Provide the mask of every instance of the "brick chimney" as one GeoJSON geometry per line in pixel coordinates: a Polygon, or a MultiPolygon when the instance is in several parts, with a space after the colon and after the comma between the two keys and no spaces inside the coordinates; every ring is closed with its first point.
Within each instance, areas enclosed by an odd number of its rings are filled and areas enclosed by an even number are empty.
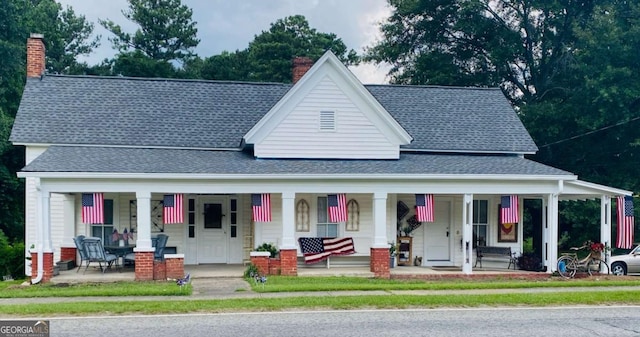
{"type": "Polygon", "coordinates": [[[304,75],[313,65],[312,59],[305,57],[296,57],[293,59],[292,80],[294,84],[298,82],[304,75]]]}
{"type": "Polygon", "coordinates": [[[40,77],[44,73],[45,69],[45,46],[43,41],[44,37],[42,34],[31,33],[27,41],[27,77],[40,77]]]}

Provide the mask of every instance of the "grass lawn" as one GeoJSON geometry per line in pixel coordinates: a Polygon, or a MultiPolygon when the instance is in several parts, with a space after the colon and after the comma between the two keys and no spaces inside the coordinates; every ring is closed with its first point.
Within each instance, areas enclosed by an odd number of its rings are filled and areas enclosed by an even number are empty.
{"type": "Polygon", "coordinates": [[[21,286],[22,281],[9,281],[7,282],[0,282],[0,298],[24,298],[47,297],[82,297],[105,296],[186,296],[192,294],[192,288],[190,284],[181,289],[174,282],[123,282],[101,283],[55,284],[41,284],[29,286],[21,286]]]}
{"type": "Polygon", "coordinates": [[[630,290],[626,289],[601,291],[596,290],[575,292],[565,289],[553,292],[465,294],[437,293],[438,290],[539,288],[640,286],[640,279],[629,277],[608,277],[565,280],[554,277],[538,281],[500,278],[483,281],[464,279],[428,281],[422,280],[387,280],[352,277],[293,277],[269,276],[265,286],[251,282],[254,291],[263,293],[364,290],[392,291],[397,290],[433,290],[437,292],[426,295],[413,295],[386,293],[381,295],[329,296],[320,292],[317,297],[308,293],[283,297],[265,294],[276,297],[202,300],[196,298],[173,296],[161,301],[142,299],[135,300],[135,296],[188,295],[192,292],[191,284],[182,290],[171,282],[127,282],[71,285],[64,287],[52,285],[41,285],[20,287],[17,282],[0,282],[0,297],[9,298],[29,297],[126,296],[127,300],[110,302],[108,306],[98,301],[79,301],[47,303],[9,304],[0,306],[0,317],[35,317],[65,315],[113,315],[212,312],[263,311],[343,309],[392,308],[479,307],[494,306],[604,305],[625,304],[640,305],[640,290],[630,290]]]}
{"type": "Polygon", "coordinates": [[[384,308],[416,308],[461,307],[581,305],[640,304],[640,291],[613,291],[595,292],[571,292],[508,294],[464,295],[402,295],[326,296],[240,299],[206,300],[184,300],[175,298],[168,301],[133,301],[111,302],[106,307],[104,302],[78,302],[68,303],[16,304],[0,306],[0,317],[8,316],[35,317],[63,315],[109,315],[185,313],[208,312],[269,311],[280,311],[297,309],[312,310],[322,310],[333,309],[338,310],[384,308]]]}
{"type": "Polygon", "coordinates": [[[420,280],[371,279],[359,277],[301,277],[269,276],[265,286],[250,281],[254,292],[288,292],[371,290],[456,290],[479,289],[507,289],[551,287],[557,288],[564,287],[591,287],[614,286],[640,286],[640,278],[609,276],[567,280],[557,277],[553,277],[537,280],[520,279],[500,277],[488,280],[466,279],[420,280]]]}

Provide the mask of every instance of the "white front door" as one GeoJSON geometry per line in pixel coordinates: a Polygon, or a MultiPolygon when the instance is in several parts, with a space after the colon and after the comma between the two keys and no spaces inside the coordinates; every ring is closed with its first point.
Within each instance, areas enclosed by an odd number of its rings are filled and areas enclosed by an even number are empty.
{"type": "Polygon", "coordinates": [[[197,238],[198,243],[197,256],[198,263],[228,263],[228,221],[226,205],[227,205],[227,197],[217,197],[207,196],[200,199],[200,207],[201,213],[198,217],[197,226],[198,233],[197,238]]]}
{"type": "Polygon", "coordinates": [[[424,234],[424,265],[437,265],[441,262],[450,262],[450,243],[451,239],[450,224],[450,201],[435,201],[434,210],[434,222],[422,223],[425,227],[424,234]]]}

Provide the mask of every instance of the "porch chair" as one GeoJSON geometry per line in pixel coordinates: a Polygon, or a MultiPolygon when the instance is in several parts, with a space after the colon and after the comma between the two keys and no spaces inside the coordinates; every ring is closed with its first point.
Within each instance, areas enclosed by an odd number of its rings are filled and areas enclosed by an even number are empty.
{"type": "Polygon", "coordinates": [[[87,261],[87,268],[89,263],[90,263],[83,243],[84,243],[85,236],[83,235],[77,235],[79,236],[73,238],[76,247],[81,259],[77,270],[75,271],[77,272],[81,269],[83,262],[87,261]]]}
{"type": "Polygon", "coordinates": [[[157,260],[163,261],[164,259],[164,250],[165,250],[168,239],[168,235],[164,234],[158,234],[155,242],[155,246],[154,259],[157,260]]]}
{"type": "MultiPolygon", "coordinates": [[[[164,252],[168,239],[168,235],[164,234],[160,234],[155,238],[151,239],[152,243],[152,247],[156,247],[154,254],[154,260],[164,260],[164,252]]],[[[135,262],[135,253],[130,253],[125,255],[124,260],[136,263],[135,262]]]]}
{"type": "Polygon", "coordinates": [[[106,269],[112,266],[115,261],[117,268],[117,256],[113,254],[109,254],[105,251],[104,247],[100,238],[94,237],[89,237],[84,239],[83,244],[87,255],[88,261],[87,265],[84,272],[87,270],[90,262],[97,262],[103,274],[106,269]],[[102,263],[106,263],[103,268],[102,263]]]}

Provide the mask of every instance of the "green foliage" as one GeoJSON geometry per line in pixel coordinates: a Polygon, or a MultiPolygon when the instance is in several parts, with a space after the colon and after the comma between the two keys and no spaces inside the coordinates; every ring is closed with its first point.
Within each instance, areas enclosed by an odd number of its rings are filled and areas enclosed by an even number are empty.
{"type": "Polygon", "coordinates": [[[323,55],[325,51],[330,50],[345,64],[355,64],[360,60],[354,50],[348,50],[344,42],[333,33],[322,33],[311,27],[305,17],[301,15],[296,15],[280,19],[271,24],[270,29],[256,36],[246,49],[241,51],[227,52],[207,58],[204,63],[202,77],[206,79],[229,80],[242,80],[264,82],[290,83],[292,79],[292,59],[297,56],[304,56],[316,60],[323,55]]]}
{"type": "MultiPolygon", "coordinates": [[[[138,52],[150,59],[160,61],[169,62],[174,61],[185,62],[193,56],[193,50],[198,44],[196,22],[192,20],[193,11],[179,0],[128,0],[129,9],[121,12],[128,20],[140,27],[133,33],[124,32],[121,27],[110,20],[99,20],[100,24],[116,36],[109,39],[121,55],[127,55],[132,51],[138,52]]],[[[162,74],[155,74],[156,77],[162,74]]]]}
{"type": "Polygon", "coordinates": [[[528,237],[523,240],[523,253],[532,253],[534,252],[533,243],[533,239],[532,237],[528,237]]]}
{"type": "Polygon", "coordinates": [[[23,182],[17,179],[16,173],[24,164],[24,148],[12,146],[8,140],[14,117],[17,111],[24,85],[26,50],[26,41],[32,31],[45,35],[45,43],[47,50],[47,70],[51,72],[68,73],[82,72],[83,65],[76,62],[77,56],[90,53],[97,44],[97,38],[89,40],[93,26],[82,16],[77,16],[71,8],[64,9],[53,0],[5,0],[0,7],[0,61],[0,230],[4,231],[10,241],[22,240],[24,236],[24,189],[23,182]]]}
{"type": "Polygon", "coordinates": [[[23,242],[18,242],[11,244],[6,235],[0,230],[0,280],[5,276],[10,276],[15,279],[20,279],[24,277],[25,260],[24,255],[25,248],[23,242]]]}
{"type": "MultiPolygon", "coordinates": [[[[43,33],[45,38],[47,71],[51,73],[78,74],[83,72],[87,65],[76,62],[79,55],[89,55],[99,44],[100,36],[91,37],[94,28],[93,23],[88,22],[84,15],[76,15],[72,8],[68,6],[64,10],[60,4],[52,0],[32,1],[33,7],[27,12],[26,17],[30,25],[30,32],[43,33]]],[[[20,41],[23,47],[25,41],[20,41]]]]}
{"type": "Polygon", "coordinates": [[[275,258],[278,255],[279,251],[279,250],[274,244],[270,243],[263,243],[255,249],[256,251],[269,252],[270,252],[270,256],[271,258],[275,258]]]}
{"type": "Polygon", "coordinates": [[[389,242],[389,251],[390,257],[392,257],[396,256],[396,252],[397,248],[395,243],[393,242],[389,242]]]}
{"type": "Polygon", "coordinates": [[[381,25],[383,39],[367,50],[367,59],[377,62],[386,62],[392,65],[390,73],[393,82],[411,84],[430,84],[474,86],[502,86],[514,102],[528,102],[555,86],[554,81],[562,78],[562,72],[571,58],[569,51],[575,40],[573,29],[591,14],[593,7],[593,0],[581,0],[572,2],[539,0],[535,1],[448,0],[438,1],[404,0],[388,0],[392,13],[391,17],[381,25]]]}
{"type": "Polygon", "coordinates": [[[246,268],[243,275],[245,279],[249,279],[254,277],[257,275],[259,275],[259,271],[257,267],[257,266],[252,263],[250,263],[246,268]]]}

